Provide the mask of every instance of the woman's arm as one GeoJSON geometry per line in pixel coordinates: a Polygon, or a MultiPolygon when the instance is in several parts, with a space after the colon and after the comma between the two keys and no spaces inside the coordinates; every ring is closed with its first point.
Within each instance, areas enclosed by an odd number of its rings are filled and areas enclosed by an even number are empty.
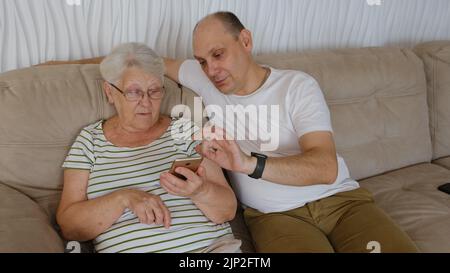
{"type": "Polygon", "coordinates": [[[168,229],[170,225],[170,212],[163,203],[159,196],[153,195],[146,192],[132,189],[123,189],[88,201],[86,196],[89,173],[89,171],[85,170],[65,169],[64,174],[64,186],[60,204],[57,211],[57,221],[61,228],[63,237],[69,240],[85,241],[93,239],[113,225],[123,213],[125,209],[129,208],[139,219],[141,223],[163,225],[168,229]]]}
{"type": "Polygon", "coordinates": [[[201,190],[191,197],[193,201],[207,217],[216,223],[222,223],[234,219],[237,207],[237,202],[236,197],[232,189],[229,185],[224,176],[222,169],[215,163],[208,159],[204,158],[201,166],[206,170],[206,181],[202,190],[201,190]]]}
{"type": "Polygon", "coordinates": [[[64,169],[64,185],[60,203],[57,212],[56,218],[62,232],[63,237],[69,240],[85,241],[93,239],[110,227],[122,214],[126,207],[122,196],[119,191],[97,198],[88,201],[86,194],[89,174],[89,170],[64,169]]]}
{"type": "Polygon", "coordinates": [[[184,167],[179,167],[174,171],[186,177],[186,182],[169,173],[162,173],[160,179],[161,185],[171,194],[179,196],[190,197],[196,206],[212,221],[216,223],[223,223],[232,220],[235,216],[237,205],[237,201],[233,191],[227,182],[220,167],[216,164],[208,159],[204,158],[199,168],[196,173],[184,167]]]}

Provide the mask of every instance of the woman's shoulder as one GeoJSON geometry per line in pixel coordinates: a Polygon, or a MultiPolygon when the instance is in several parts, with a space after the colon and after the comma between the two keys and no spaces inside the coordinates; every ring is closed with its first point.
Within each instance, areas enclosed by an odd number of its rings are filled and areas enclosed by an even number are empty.
{"type": "Polygon", "coordinates": [[[100,120],[86,126],[81,129],[80,135],[88,136],[92,138],[95,135],[97,135],[102,132],[102,125],[104,120],[100,120]]]}

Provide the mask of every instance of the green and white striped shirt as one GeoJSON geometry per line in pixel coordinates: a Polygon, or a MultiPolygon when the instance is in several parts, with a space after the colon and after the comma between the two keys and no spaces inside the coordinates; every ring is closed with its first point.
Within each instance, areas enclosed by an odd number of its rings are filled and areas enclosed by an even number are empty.
{"type": "Polygon", "coordinates": [[[88,199],[96,198],[120,189],[128,188],[137,189],[159,196],[170,211],[172,220],[170,229],[166,229],[161,225],[153,224],[149,225],[140,223],[134,213],[127,209],[115,223],[94,240],[94,245],[97,252],[185,252],[200,251],[222,237],[233,233],[228,223],[218,225],[209,220],[195,205],[190,198],[175,196],[166,192],[159,184],[159,177],[161,173],[169,170],[173,161],[178,158],[198,156],[194,149],[198,142],[191,140],[191,135],[199,129],[188,119],[177,119],[172,121],[165,133],[158,139],[145,146],[131,148],[115,146],[106,139],[103,132],[101,120],[84,128],[74,142],[64,163],[62,168],[85,169],[90,171],[87,192],[88,199]]]}

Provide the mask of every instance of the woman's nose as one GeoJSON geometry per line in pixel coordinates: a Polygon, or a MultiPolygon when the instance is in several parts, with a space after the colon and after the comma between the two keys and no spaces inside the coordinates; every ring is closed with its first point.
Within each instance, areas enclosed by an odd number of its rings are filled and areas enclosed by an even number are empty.
{"type": "Polygon", "coordinates": [[[148,94],[149,93],[145,92],[140,101],[140,104],[146,106],[146,105],[150,105],[151,103],[151,99],[148,94]]]}

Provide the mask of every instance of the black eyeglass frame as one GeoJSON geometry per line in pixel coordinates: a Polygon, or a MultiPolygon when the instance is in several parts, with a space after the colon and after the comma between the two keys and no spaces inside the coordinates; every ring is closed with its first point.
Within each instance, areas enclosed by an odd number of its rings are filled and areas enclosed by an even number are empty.
{"type": "MultiPolygon", "coordinates": [[[[140,98],[140,99],[135,100],[131,100],[126,96],[126,92],[123,91],[115,85],[113,83],[109,82],[107,83],[109,84],[122,94],[128,101],[133,101],[133,102],[142,100],[144,98],[144,94],[146,93],[143,92],[140,98]]],[[[165,93],[165,88],[163,85],[161,88],[161,96],[156,98],[149,95],[148,91],[147,90],[147,94],[151,99],[155,99],[155,100],[163,98],[165,93]]],[[[151,95],[153,93],[152,91],[151,95]]]]}

